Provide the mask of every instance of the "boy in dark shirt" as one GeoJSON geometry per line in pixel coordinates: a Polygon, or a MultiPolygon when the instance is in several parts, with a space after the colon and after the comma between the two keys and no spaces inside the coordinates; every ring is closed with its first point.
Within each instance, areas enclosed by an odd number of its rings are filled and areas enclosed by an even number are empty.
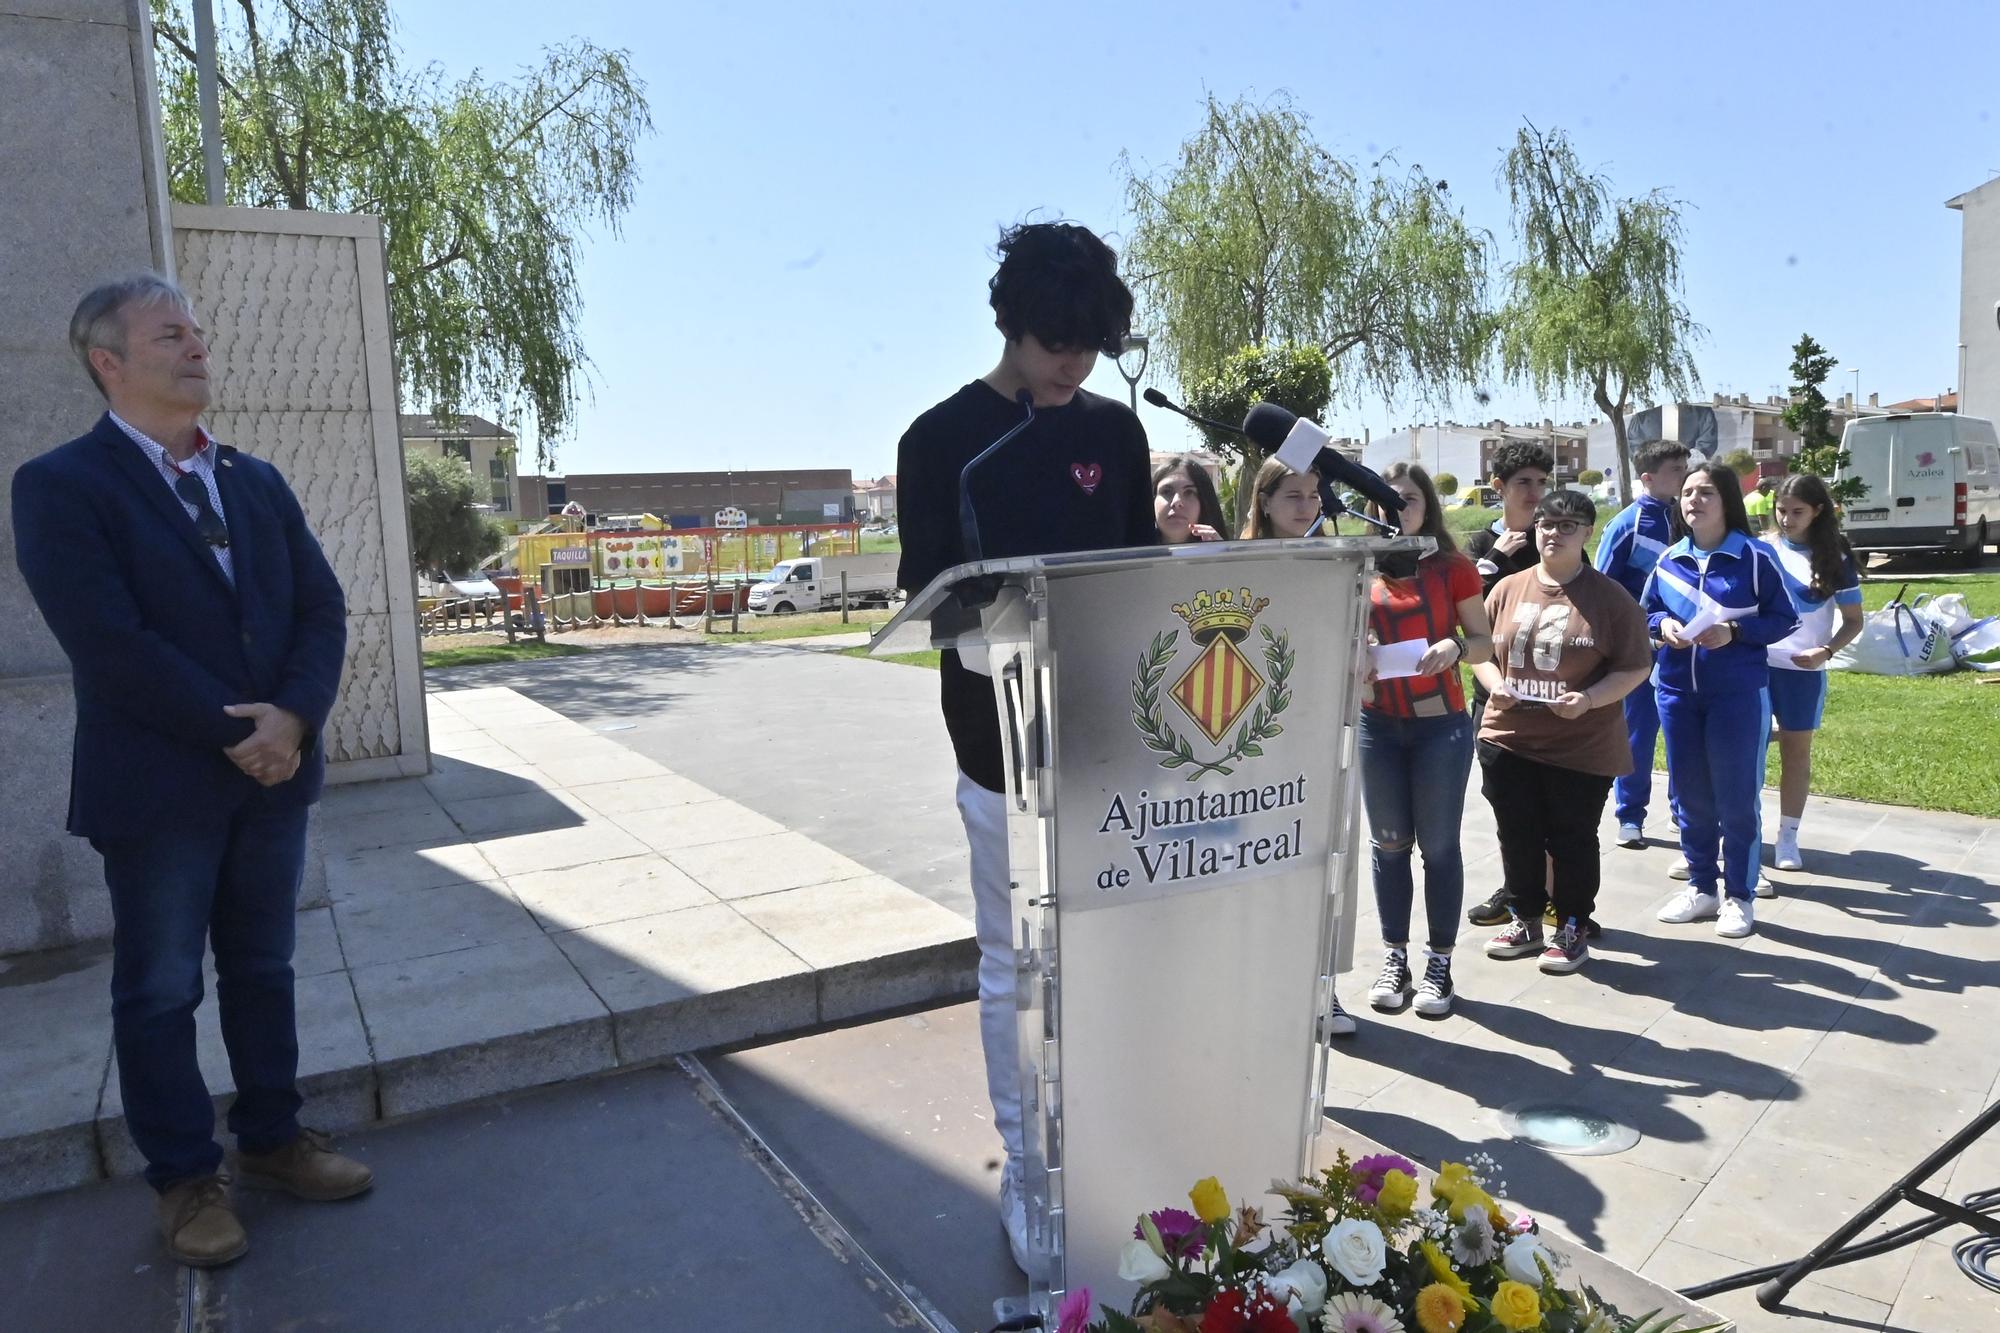
{"type": "MultiPolygon", "coordinates": [[[[1033,397],[1034,423],[981,463],[968,484],[983,559],[1151,545],[1155,542],[1149,452],[1143,427],[1125,404],[1080,389],[1100,354],[1117,355],[1129,330],[1134,299],[1118,274],[1115,253],[1089,230],[1069,223],[1017,226],[1001,238],[1001,265],[990,283],[990,302],[1005,342],[998,365],[916,419],[899,443],[900,586],[914,595],[945,569],[971,559],[960,530],[959,481],[965,465],[1025,417],[1016,395],[1025,390],[1033,397]]],[[[1002,1217],[1016,1262],[1027,1272],[1030,1262],[1022,1195],[1022,1112],[1016,1053],[1015,987],[1001,741],[992,680],[948,650],[941,653],[940,700],[959,769],[957,801],[968,839],[978,944],[981,1030],[991,1102],[1007,1155],[1000,1194],[1002,1217]]]]}
{"type": "MultiPolygon", "coordinates": [[[[1536,443],[1517,441],[1501,445],[1493,454],[1491,486],[1502,498],[1502,517],[1467,540],[1463,549],[1479,571],[1488,597],[1502,578],[1537,566],[1538,557],[1532,531],[1537,507],[1548,491],[1555,464],[1550,450],[1536,443]]],[[[1504,883],[1486,900],[1467,910],[1471,924],[1483,926],[1501,925],[1511,920],[1508,891],[1504,883]]],[[[1471,714],[1475,735],[1482,724],[1488,697],[1486,686],[1475,677],[1471,714]]]]}

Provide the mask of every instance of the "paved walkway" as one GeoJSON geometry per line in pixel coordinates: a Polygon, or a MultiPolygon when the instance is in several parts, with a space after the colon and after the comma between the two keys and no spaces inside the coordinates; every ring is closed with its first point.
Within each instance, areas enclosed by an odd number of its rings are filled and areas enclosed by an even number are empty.
{"type": "MultiPolygon", "coordinates": [[[[1600,914],[1610,930],[1583,975],[1544,978],[1529,960],[1498,964],[1477,951],[1490,931],[1462,930],[1457,1013],[1443,1021],[1361,1014],[1361,1033],[1334,1066],[1331,1113],[1357,1130],[1432,1162],[1482,1146],[1502,1162],[1514,1194],[1554,1226],[1671,1285],[1688,1285],[1802,1253],[1997,1096],[2000,1074],[2000,822],[1814,798],[1805,821],[1806,871],[1771,873],[1781,896],[1759,903],[1760,930],[1746,941],[1720,941],[1708,926],[1668,927],[1651,916],[1676,886],[1664,876],[1672,848],[1614,849],[1608,820],[1600,914]],[[1645,1137],[1629,1152],[1598,1158],[1555,1156],[1505,1137],[1496,1113],[1513,1102],[1571,1097],[1622,1117],[1645,1137]]],[[[969,917],[962,843],[950,799],[951,765],[930,670],[760,646],[741,649],[725,671],[673,654],[593,657],[453,674],[466,683],[505,683],[592,724],[631,723],[625,742],[776,816],[969,917]]],[[[1743,1291],[1708,1299],[1751,1329],[1866,1327],[1939,1333],[2000,1328],[2000,1303],[1956,1273],[1946,1245],[1936,1242],[1823,1273],[1794,1293],[1818,1317],[1768,1315],[1743,1291]]],[[[1498,878],[1490,813],[1474,787],[1467,798],[1464,840],[1469,891],[1483,895],[1498,878]]],[[[1953,1195],[2000,1184],[2000,1134],[1970,1151],[1944,1184],[1953,1195]]],[[[1360,1009],[1377,960],[1373,906],[1364,893],[1356,973],[1341,982],[1349,1006],[1360,1009]]]]}
{"type": "MultiPolygon", "coordinates": [[[[333,789],[322,812],[330,906],[300,913],[296,961],[301,1080],[313,1123],[336,1130],[703,1048],[800,1030],[969,992],[976,954],[966,921],[884,876],[509,690],[491,687],[429,696],[436,769],[428,778],[333,789]]],[[[109,1049],[109,953],[102,947],[0,961],[0,1199],[137,1171],[109,1049]]],[[[203,1072],[221,1104],[233,1090],[214,1003],[204,1003],[197,1018],[203,1072]]]]}

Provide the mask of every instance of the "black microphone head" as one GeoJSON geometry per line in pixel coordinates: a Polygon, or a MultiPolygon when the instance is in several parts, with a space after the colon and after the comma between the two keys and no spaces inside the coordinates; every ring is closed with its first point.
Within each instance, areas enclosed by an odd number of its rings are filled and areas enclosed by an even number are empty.
{"type": "Polygon", "coordinates": [[[1280,448],[1298,420],[1296,415],[1274,403],[1261,402],[1251,407],[1243,422],[1243,432],[1267,454],[1280,448]]]}
{"type": "Polygon", "coordinates": [[[1148,387],[1143,391],[1142,396],[1146,402],[1154,406],[1172,410],[1175,404],[1162,392],[1156,388],[1148,387]]]}

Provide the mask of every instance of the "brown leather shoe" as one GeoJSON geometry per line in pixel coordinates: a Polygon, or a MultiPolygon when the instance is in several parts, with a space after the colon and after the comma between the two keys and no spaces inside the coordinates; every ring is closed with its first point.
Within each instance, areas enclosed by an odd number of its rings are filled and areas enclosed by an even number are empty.
{"type": "Polygon", "coordinates": [[[211,1268],[230,1263],[248,1251],[248,1239],[231,1206],[225,1181],[217,1174],[183,1180],[161,1193],[158,1199],[158,1217],[168,1252],[177,1262],[197,1268],[211,1268]]]}
{"type": "Polygon", "coordinates": [[[238,1151],[239,1177],[246,1186],[279,1189],[303,1200],[332,1201],[354,1197],[372,1189],[373,1173],[368,1166],[333,1151],[329,1135],[313,1129],[302,1129],[297,1139],[272,1153],[256,1154],[238,1151]]]}

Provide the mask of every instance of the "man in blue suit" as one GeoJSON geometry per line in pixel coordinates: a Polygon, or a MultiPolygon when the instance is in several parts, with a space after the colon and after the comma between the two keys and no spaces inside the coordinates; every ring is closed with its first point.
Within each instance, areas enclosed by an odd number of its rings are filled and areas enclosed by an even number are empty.
{"type": "Polygon", "coordinates": [[[210,1097],[197,1064],[194,1014],[202,999],[204,943],[213,944],[221,1025],[238,1094],[228,1114],[243,1180],[311,1199],[349,1198],[371,1188],[370,1169],[334,1152],[323,1134],[300,1127],[292,956],[308,807],[320,794],[326,764],[318,736],[335,701],[345,643],[343,594],[283,477],[267,463],[214,441],[198,423],[210,399],[208,347],[188,299],[165,278],[143,273],[87,293],[71,319],[70,342],[110,408],[89,433],[23,464],[13,476],[12,505],[19,569],[72,666],[77,714],[68,827],[101,853],[113,914],[112,1031],[127,1123],[158,1196],[158,1222],[174,1259],[206,1268],[239,1258],[249,1243],[231,1207],[210,1097]]]}

